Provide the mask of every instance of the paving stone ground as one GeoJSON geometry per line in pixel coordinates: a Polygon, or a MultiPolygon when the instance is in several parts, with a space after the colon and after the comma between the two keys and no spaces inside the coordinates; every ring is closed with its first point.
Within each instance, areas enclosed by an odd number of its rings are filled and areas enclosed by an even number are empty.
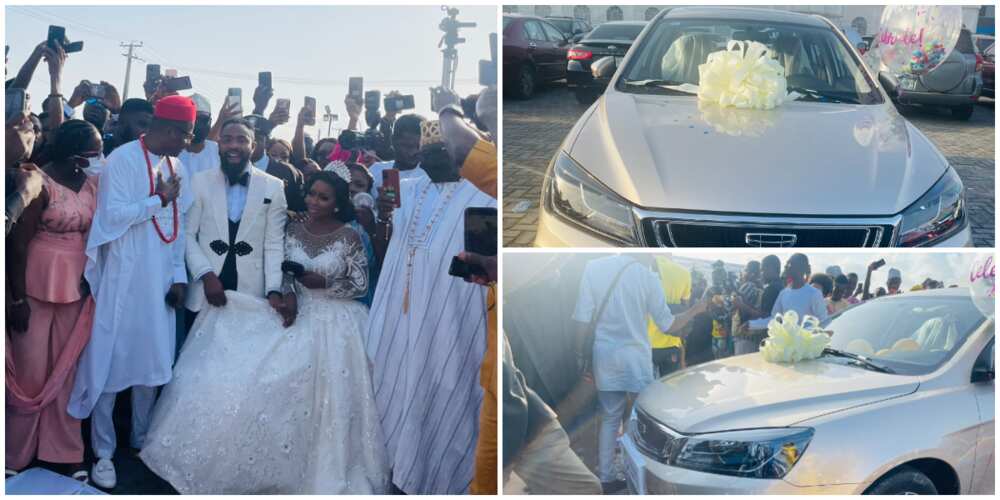
{"type": "MultiPolygon", "coordinates": [[[[542,180],[551,157],[586,107],[578,104],[562,83],[557,83],[542,89],[532,100],[503,99],[503,245],[517,247],[530,246],[534,240],[542,180]]],[[[903,110],[903,114],[937,146],[959,173],[968,191],[967,201],[975,245],[981,247],[995,247],[995,196],[994,187],[995,165],[995,110],[993,101],[984,99],[968,122],[953,120],[947,110],[915,108],[903,110]]]]}

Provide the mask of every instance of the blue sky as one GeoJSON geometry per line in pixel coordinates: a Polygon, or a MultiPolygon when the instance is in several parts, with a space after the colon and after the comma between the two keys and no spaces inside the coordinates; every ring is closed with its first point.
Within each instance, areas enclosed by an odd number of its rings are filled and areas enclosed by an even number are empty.
{"type": "MultiPolygon", "coordinates": [[[[81,79],[110,81],[122,93],[126,60],[118,43],[140,39],[145,45],[135,52],[147,62],[133,62],[129,97],[141,97],[146,63],[157,63],[191,77],[195,91],[208,97],[216,114],[229,87],[242,87],[245,111],[249,112],[258,71],[273,71],[275,94],[269,111],[278,97],[293,100],[293,119],[305,96],[316,96],[321,114],[326,104],[342,118],[333,128],[347,125],[343,101],[349,76],[364,76],[366,90],[397,91],[414,95],[418,113],[430,115],[429,88],[440,83],[443,56],[437,46],[442,34],[437,26],[444,15],[439,6],[212,6],[73,6],[5,6],[5,43],[10,46],[7,75],[12,78],[37,44],[45,39],[49,24],[64,25],[71,41],[84,40],[84,52],[70,55],[63,76],[63,94],[69,96],[81,79]]],[[[460,45],[456,89],[463,95],[478,92],[478,60],[489,58],[489,33],[497,31],[497,6],[460,7],[460,20],[476,22],[478,27],[461,31],[467,42],[460,45]]],[[[29,88],[34,110],[48,92],[47,68],[41,63],[29,88]]],[[[275,130],[277,137],[290,138],[294,130],[292,122],[275,130]]],[[[306,130],[315,137],[318,130],[306,130]]]]}

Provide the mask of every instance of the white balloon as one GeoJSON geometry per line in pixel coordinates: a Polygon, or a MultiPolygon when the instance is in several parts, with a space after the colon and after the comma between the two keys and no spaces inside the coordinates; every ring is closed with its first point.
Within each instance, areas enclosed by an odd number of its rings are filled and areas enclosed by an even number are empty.
{"type": "Polygon", "coordinates": [[[993,255],[986,255],[975,260],[970,268],[969,277],[969,285],[972,298],[976,306],[986,317],[995,316],[995,264],[993,255]]]}
{"type": "Polygon", "coordinates": [[[889,5],[884,8],[880,23],[879,31],[873,39],[871,51],[880,63],[892,73],[920,76],[931,72],[944,62],[955,47],[962,27],[962,16],[961,7],[957,5],[936,6],[924,5],[915,6],[889,5]]]}

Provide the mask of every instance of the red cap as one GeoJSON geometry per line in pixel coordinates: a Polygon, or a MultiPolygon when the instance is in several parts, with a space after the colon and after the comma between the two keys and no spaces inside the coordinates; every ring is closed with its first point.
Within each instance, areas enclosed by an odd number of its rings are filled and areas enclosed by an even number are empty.
{"type": "Polygon", "coordinates": [[[196,106],[190,97],[174,95],[161,98],[156,102],[154,110],[154,117],[167,120],[188,122],[194,123],[196,115],[196,106]]]}

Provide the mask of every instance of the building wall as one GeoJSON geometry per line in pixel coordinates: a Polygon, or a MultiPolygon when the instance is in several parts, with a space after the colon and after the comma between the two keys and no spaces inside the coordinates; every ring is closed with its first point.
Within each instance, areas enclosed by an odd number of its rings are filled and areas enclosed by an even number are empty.
{"type": "MultiPolygon", "coordinates": [[[[563,16],[587,19],[594,25],[600,24],[609,20],[615,20],[620,12],[622,20],[648,20],[662,9],[671,6],[626,5],[505,5],[503,11],[540,16],[563,16]]],[[[770,8],[810,14],[818,14],[826,17],[843,30],[853,26],[861,36],[872,35],[877,31],[884,6],[872,5],[825,6],[821,5],[786,5],[782,6],[759,6],[765,8],[770,8]]],[[[971,31],[976,32],[979,25],[981,9],[987,10],[991,21],[994,11],[992,6],[982,9],[978,6],[963,6],[963,22],[971,31]]]]}

